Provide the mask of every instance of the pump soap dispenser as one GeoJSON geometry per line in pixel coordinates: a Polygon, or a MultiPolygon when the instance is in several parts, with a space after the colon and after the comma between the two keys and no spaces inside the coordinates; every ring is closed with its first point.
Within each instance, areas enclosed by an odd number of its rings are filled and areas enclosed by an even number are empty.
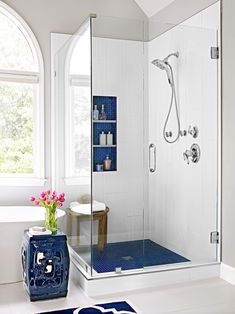
{"type": "Polygon", "coordinates": [[[111,169],[111,164],[112,162],[108,154],[107,153],[105,160],[103,162],[103,167],[105,171],[110,171],[111,169]]]}

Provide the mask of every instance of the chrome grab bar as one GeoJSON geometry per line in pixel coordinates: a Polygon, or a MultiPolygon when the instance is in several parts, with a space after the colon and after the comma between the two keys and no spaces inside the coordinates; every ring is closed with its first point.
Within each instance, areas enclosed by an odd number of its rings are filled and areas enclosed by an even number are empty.
{"type": "Polygon", "coordinates": [[[156,171],[156,148],[155,144],[151,143],[149,146],[149,171],[152,173],[156,171]],[[154,159],[154,164],[152,168],[151,166],[151,152],[153,149],[154,159]]]}

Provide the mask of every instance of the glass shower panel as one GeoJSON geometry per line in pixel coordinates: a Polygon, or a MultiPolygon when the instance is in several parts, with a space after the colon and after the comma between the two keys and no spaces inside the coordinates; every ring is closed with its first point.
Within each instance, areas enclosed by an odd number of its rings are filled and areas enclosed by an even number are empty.
{"type": "Polygon", "coordinates": [[[93,275],[97,276],[101,274],[120,273],[129,270],[143,269],[143,225],[144,203],[144,132],[144,93],[143,89],[144,67],[144,26],[142,21],[97,16],[93,21],[92,48],[92,66],[93,134],[93,166],[92,185],[93,207],[92,255],[93,275]]]}
{"type": "Polygon", "coordinates": [[[218,46],[218,29],[209,27],[201,27],[202,16],[210,15],[210,11],[202,12],[158,37],[150,39],[148,47],[149,59],[149,144],[155,144],[150,149],[150,166],[156,162],[156,171],[149,172],[149,207],[147,219],[148,226],[145,232],[149,238],[144,247],[144,267],[166,265],[175,267],[184,265],[209,263],[217,261],[217,243],[211,243],[211,233],[218,230],[217,222],[218,215],[217,206],[218,194],[218,121],[219,114],[218,107],[218,58],[213,54],[218,46]],[[169,54],[179,52],[179,57],[173,55],[167,60],[171,67],[166,65],[167,69],[152,64],[153,60],[160,59],[164,64],[164,60],[169,54]],[[178,109],[180,124],[180,130],[178,130],[175,100],[178,109]],[[164,139],[163,131],[168,142],[177,138],[178,131],[181,131],[178,140],[174,143],[169,143],[164,139]],[[173,103],[169,118],[166,122],[172,98],[173,96],[173,103]],[[156,156],[153,155],[156,146],[156,156]],[[175,87],[175,98],[173,89],[175,87]]]}
{"type": "Polygon", "coordinates": [[[56,188],[65,192],[67,203],[67,230],[68,242],[72,250],[73,257],[81,264],[88,273],[91,273],[91,174],[92,170],[91,165],[91,79],[91,21],[89,17],[80,27],[77,33],[71,36],[65,35],[57,40],[65,41],[55,57],[55,67],[56,71],[55,86],[55,91],[56,97],[55,101],[57,117],[56,141],[57,153],[60,158],[57,158],[56,172],[56,188]]]}

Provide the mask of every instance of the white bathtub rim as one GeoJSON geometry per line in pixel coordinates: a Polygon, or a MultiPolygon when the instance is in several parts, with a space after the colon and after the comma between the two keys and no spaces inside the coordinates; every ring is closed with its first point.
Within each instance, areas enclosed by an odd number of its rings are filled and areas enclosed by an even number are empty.
{"type": "MultiPolygon", "coordinates": [[[[44,223],[45,219],[45,208],[41,206],[0,206],[0,224],[20,224],[32,222],[40,223],[44,223]],[[11,209],[19,211],[24,209],[25,210],[24,215],[20,216],[18,214],[14,216],[14,214],[9,212],[11,209]],[[6,210],[6,212],[4,212],[4,216],[1,212],[2,210],[6,210]],[[31,210],[31,215],[26,215],[30,213],[31,210]]],[[[57,218],[60,219],[67,214],[65,211],[61,209],[57,209],[57,218]]]]}

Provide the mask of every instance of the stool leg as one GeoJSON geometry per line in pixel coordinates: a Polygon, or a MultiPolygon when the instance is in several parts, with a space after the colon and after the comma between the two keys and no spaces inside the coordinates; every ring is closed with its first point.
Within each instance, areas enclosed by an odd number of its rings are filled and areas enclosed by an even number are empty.
{"type": "Polygon", "coordinates": [[[70,213],[68,213],[67,218],[67,236],[71,236],[72,234],[72,217],[70,213]]]}
{"type": "Polygon", "coordinates": [[[75,236],[77,236],[76,240],[77,246],[79,249],[80,239],[80,220],[77,216],[77,235],[75,236]]]}
{"type": "Polygon", "coordinates": [[[104,217],[104,244],[107,244],[107,221],[108,223],[107,218],[107,213],[104,217]]]}
{"type": "Polygon", "coordinates": [[[105,226],[105,222],[103,218],[104,217],[100,217],[99,219],[98,230],[98,250],[99,252],[103,252],[104,248],[104,238],[105,226]]]}

